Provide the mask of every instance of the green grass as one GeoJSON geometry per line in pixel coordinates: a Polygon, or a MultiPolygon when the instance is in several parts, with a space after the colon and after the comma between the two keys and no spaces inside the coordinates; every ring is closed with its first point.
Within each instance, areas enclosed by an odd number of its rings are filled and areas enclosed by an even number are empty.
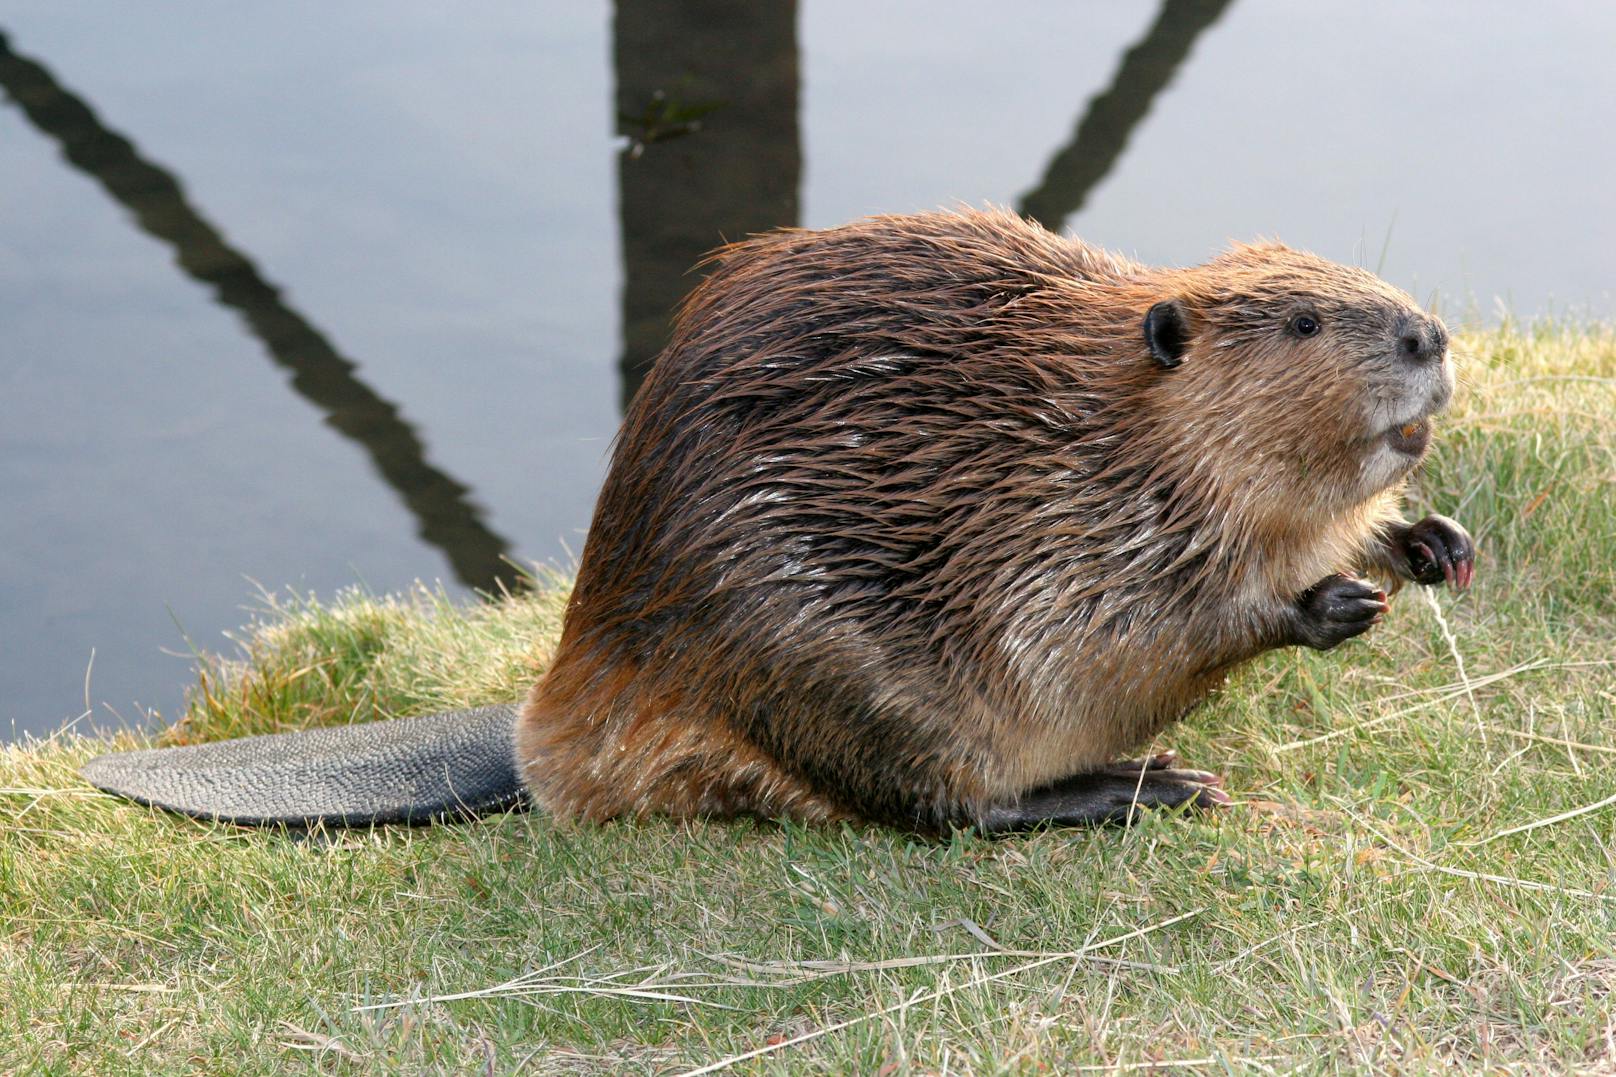
{"type": "MultiPolygon", "coordinates": [[[[1478,534],[1484,554],[1473,592],[1436,598],[1475,689],[1468,696],[1432,605],[1406,590],[1385,626],[1331,654],[1273,653],[1168,737],[1191,762],[1223,770],[1242,804],[1216,821],[1153,817],[1131,830],[1045,832],[1016,840],[927,843],[877,829],[648,821],[579,828],[524,814],[453,827],[297,838],[170,819],[93,793],[74,768],[105,745],[67,737],[10,749],[0,772],[0,1072],[674,1072],[766,1047],[737,1072],[1069,1073],[1081,1066],[1219,1072],[1614,1071],[1616,1050],[1616,805],[1583,810],[1616,796],[1616,428],[1616,337],[1610,330],[1507,329],[1464,339],[1466,389],[1411,507],[1455,514],[1478,534]]],[[[564,600],[554,583],[527,597],[466,609],[433,594],[268,600],[237,661],[204,660],[190,713],[164,739],[190,741],[510,698],[543,667],[564,600]]]]}

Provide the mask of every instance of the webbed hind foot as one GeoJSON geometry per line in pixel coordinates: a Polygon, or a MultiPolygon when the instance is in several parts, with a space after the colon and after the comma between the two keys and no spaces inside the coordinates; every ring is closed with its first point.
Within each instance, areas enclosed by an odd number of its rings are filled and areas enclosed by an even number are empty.
{"type": "Polygon", "coordinates": [[[1079,826],[1131,823],[1140,808],[1180,808],[1212,809],[1231,804],[1230,796],[1220,788],[1222,777],[1205,771],[1178,768],[1176,752],[1165,752],[1145,759],[1122,761],[1065,778],[1023,794],[1016,803],[994,806],[982,815],[978,828],[989,835],[1029,830],[1042,825],[1079,826]]]}

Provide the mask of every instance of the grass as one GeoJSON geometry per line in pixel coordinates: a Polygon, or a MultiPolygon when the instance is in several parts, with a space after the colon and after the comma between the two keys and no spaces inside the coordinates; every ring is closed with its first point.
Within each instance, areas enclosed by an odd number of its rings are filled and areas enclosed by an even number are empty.
{"type": "MultiPolygon", "coordinates": [[[[1331,654],[1272,653],[1169,736],[1191,762],[1223,769],[1242,804],[1217,822],[1154,816],[1131,830],[1045,832],[1016,840],[927,843],[877,829],[648,821],[575,828],[532,813],[443,828],[300,836],[194,824],[96,795],[76,779],[76,765],[107,746],[67,736],[12,748],[0,760],[0,1064],[4,1072],[680,1072],[760,1050],[731,1068],[756,1073],[1388,1072],[1616,1070],[1616,666],[1616,334],[1604,329],[1507,328],[1463,340],[1466,388],[1411,506],[1459,516],[1484,550],[1476,587],[1461,598],[1404,592],[1385,626],[1331,654]]],[[[269,598],[234,660],[204,658],[189,714],[162,739],[183,742],[510,698],[543,667],[564,599],[554,583],[529,596],[468,609],[425,589],[403,597],[269,598]]]]}

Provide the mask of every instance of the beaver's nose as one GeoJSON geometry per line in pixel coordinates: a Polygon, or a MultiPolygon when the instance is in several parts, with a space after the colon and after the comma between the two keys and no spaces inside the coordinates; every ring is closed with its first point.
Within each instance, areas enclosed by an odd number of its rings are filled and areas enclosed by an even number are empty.
{"type": "Polygon", "coordinates": [[[1440,362],[1444,356],[1447,348],[1447,333],[1441,322],[1433,318],[1419,317],[1409,317],[1402,320],[1398,328],[1398,352],[1406,360],[1417,363],[1440,362]]]}

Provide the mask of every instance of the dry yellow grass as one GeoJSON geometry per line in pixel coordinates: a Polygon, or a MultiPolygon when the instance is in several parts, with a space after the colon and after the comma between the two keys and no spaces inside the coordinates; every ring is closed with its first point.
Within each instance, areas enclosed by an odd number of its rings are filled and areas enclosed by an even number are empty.
{"type": "MultiPolygon", "coordinates": [[[[1191,761],[1225,770],[1243,805],[1216,823],[1155,817],[1136,828],[930,844],[880,830],[647,821],[577,829],[529,814],[446,828],[342,834],[316,840],[198,825],[102,798],[76,780],[75,765],[101,746],[70,738],[7,750],[0,777],[0,1070],[23,1072],[680,1072],[714,1065],[743,1072],[1247,1072],[1616,1071],[1616,669],[1616,336],[1604,329],[1507,329],[1463,338],[1465,390],[1413,501],[1464,519],[1484,549],[1477,586],[1463,598],[1404,596],[1380,631],[1329,654],[1270,655],[1171,736],[1191,761]]],[[[244,635],[245,656],[206,664],[191,715],[169,738],[190,740],[512,698],[543,664],[562,607],[555,586],[498,605],[456,608],[428,590],[399,598],[278,599],[244,635]]]]}

